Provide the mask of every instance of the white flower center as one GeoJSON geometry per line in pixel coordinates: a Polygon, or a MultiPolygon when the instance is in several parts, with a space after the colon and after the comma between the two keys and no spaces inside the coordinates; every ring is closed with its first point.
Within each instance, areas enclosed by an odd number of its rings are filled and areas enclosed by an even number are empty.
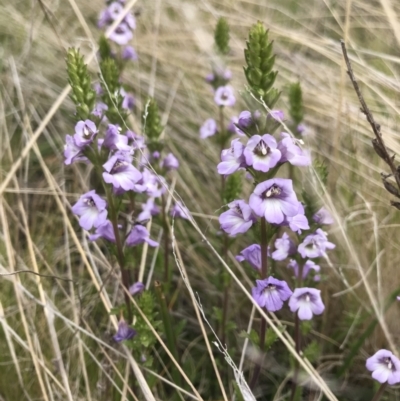
{"type": "Polygon", "coordinates": [[[126,166],[130,165],[129,164],[128,162],[121,160],[118,159],[115,163],[111,171],[111,175],[112,174],[116,173],[119,168],[126,166]]]}
{"type": "Polygon", "coordinates": [[[275,184],[273,184],[265,193],[265,197],[268,198],[269,198],[276,195],[280,195],[282,192],[281,188],[280,188],[275,184]]]}
{"type": "Polygon", "coordinates": [[[95,205],[94,200],[93,202],[93,198],[89,197],[89,198],[84,199],[84,203],[89,207],[94,207],[95,205]]]}

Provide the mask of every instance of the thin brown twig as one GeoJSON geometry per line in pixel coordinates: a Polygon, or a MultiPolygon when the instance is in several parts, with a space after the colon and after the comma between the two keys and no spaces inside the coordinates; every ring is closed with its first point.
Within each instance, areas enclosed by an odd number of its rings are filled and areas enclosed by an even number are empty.
{"type": "Polygon", "coordinates": [[[381,126],[375,122],[374,118],[365,101],[358,84],[353,71],[344,40],[341,40],[342,51],[347,67],[347,72],[350,78],[361,105],[361,110],[366,117],[371,127],[376,139],[372,140],[373,147],[378,154],[389,166],[399,188],[400,190],[400,177],[396,167],[394,163],[394,157],[391,157],[384,143],[381,132],[381,126]]]}

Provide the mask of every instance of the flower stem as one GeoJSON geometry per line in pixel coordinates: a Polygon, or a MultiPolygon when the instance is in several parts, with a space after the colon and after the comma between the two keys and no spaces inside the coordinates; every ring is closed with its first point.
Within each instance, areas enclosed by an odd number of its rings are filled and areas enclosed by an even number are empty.
{"type": "Polygon", "coordinates": [[[162,210],[163,228],[164,250],[164,281],[166,284],[169,292],[169,262],[168,258],[169,238],[169,228],[167,223],[166,208],[166,204],[164,195],[161,196],[162,206],[162,210]]]}
{"type": "MultiPolygon", "coordinates": [[[[295,339],[295,348],[297,353],[299,354],[301,349],[301,344],[300,323],[298,315],[299,314],[296,314],[295,317],[295,331],[294,335],[295,339]]],[[[296,359],[295,363],[295,367],[294,374],[292,380],[292,389],[290,401],[294,401],[295,400],[297,387],[299,368],[298,362],[296,359]]]]}
{"type": "MultiPolygon", "coordinates": [[[[221,283],[224,291],[222,303],[222,314],[220,330],[220,336],[222,344],[225,345],[226,343],[226,324],[228,312],[229,288],[230,284],[230,280],[226,276],[226,275],[223,269],[220,275],[221,279],[221,283]]],[[[219,106],[219,135],[220,149],[221,153],[225,147],[226,137],[225,133],[224,112],[224,106],[219,106]]],[[[225,232],[223,235],[222,256],[225,261],[227,261],[228,247],[228,236],[225,232]]],[[[221,174],[221,185],[220,192],[221,202],[224,203],[225,201],[224,197],[225,187],[225,176],[221,174]]]]}
{"type": "MultiPolygon", "coordinates": [[[[261,217],[261,269],[260,276],[261,274],[261,279],[265,279],[267,277],[268,267],[268,254],[267,256],[268,248],[267,223],[265,217],[261,217]]],[[[257,364],[254,370],[253,376],[250,382],[250,388],[253,389],[257,382],[262,367],[265,347],[266,325],[266,320],[262,319],[260,328],[259,343],[260,352],[263,356],[261,360],[257,364]]]]}
{"type": "MultiPolygon", "coordinates": [[[[301,340],[300,325],[300,321],[297,312],[295,315],[295,329],[294,333],[295,347],[297,353],[299,354],[301,350],[301,340]]],[[[292,389],[290,401],[294,401],[296,397],[297,383],[298,381],[299,367],[300,366],[296,358],[295,363],[294,372],[292,382],[292,389]]],[[[301,288],[303,280],[303,275],[304,263],[300,263],[299,268],[297,280],[297,286],[301,288]]]]}
{"type": "MultiPolygon", "coordinates": [[[[121,270],[122,282],[124,287],[128,290],[130,285],[130,276],[129,272],[125,267],[125,260],[124,255],[123,248],[118,227],[118,217],[117,212],[115,208],[114,200],[110,188],[104,183],[110,214],[110,220],[112,223],[115,237],[116,241],[117,255],[117,259],[121,270]]],[[[130,324],[132,319],[132,314],[129,296],[124,290],[124,295],[125,303],[127,308],[128,320],[130,324]]]]}
{"type": "MultiPolygon", "coordinates": [[[[226,136],[225,134],[224,113],[224,107],[220,105],[219,110],[219,132],[220,152],[221,150],[221,153],[225,146],[225,140],[226,136]]],[[[225,176],[221,174],[221,201],[225,200],[224,199],[225,181],[225,176]]]]}
{"type": "Polygon", "coordinates": [[[268,265],[268,261],[267,257],[268,249],[267,226],[265,217],[262,217],[261,220],[261,279],[265,279],[267,277],[268,265]]]}
{"type": "Polygon", "coordinates": [[[386,388],[387,384],[387,382],[386,382],[382,384],[373,398],[372,401],[378,401],[380,399],[384,392],[386,388]]]}
{"type": "MultiPolygon", "coordinates": [[[[178,355],[178,351],[176,345],[176,339],[174,334],[173,327],[164,292],[163,291],[162,284],[158,281],[154,282],[156,296],[160,307],[161,315],[165,331],[168,347],[176,361],[179,362],[178,355]]],[[[178,371],[174,367],[172,371],[172,376],[176,384],[181,385],[181,377],[178,371]]]]}

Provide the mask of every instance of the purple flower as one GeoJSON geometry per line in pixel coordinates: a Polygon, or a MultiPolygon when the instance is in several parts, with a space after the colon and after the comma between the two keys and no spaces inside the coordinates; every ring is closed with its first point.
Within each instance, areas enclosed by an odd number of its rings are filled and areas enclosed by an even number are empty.
{"type": "Polygon", "coordinates": [[[264,216],[269,223],[280,224],[284,221],[285,217],[293,217],[298,213],[299,205],[296,195],[293,189],[292,181],[289,179],[275,178],[263,182],[257,185],[250,197],[249,204],[255,214],[261,217],[264,216]]]}
{"type": "Polygon", "coordinates": [[[329,242],[327,238],[327,234],[321,229],[317,229],[315,233],[308,235],[298,247],[298,251],[303,258],[313,258],[325,256],[326,250],[335,249],[335,244],[329,242]]]}
{"type": "Polygon", "coordinates": [[[124,91],[122,93],[122,87],[120,92],[123,97],[123,100],[121,105],[123,109],[128,110],[133,110],[133,109],[135,105],[135,99],[133,95],[124,91]]]}
{"type": "MultiPolygon", "coordinates": [[[[305,279],[308,275],[311,270],[315,270],[313,271],[318,272],[320,271],[320,266],[315,264],[316,263],[311,260],[307,260],[303,267],[302,272],[302,279],[305,279]]],[[[295,277],[299,278],[299,266],[296,260],[290,260],[290,262],[287,267],[293,269],[295,277]]],[[[314,276],[314,281],[318,281],[319,276],[314,276]]]]}
{"type": "Polygon", "coordinates": [[[72,212],[77,215],[80,216],[79,223],[82,228],[86,230],[89,230],[94,227],[96,228],[105,223],[108,213],[106,209],[107,205],[106,201],[96,194],[95,190],[92,190],[81,196],[77,202],[72,208],[72,212]]]}
{"type": "Polygon", "coordinates": [[[215,120],[211,118],[209,119],[207,119],[201,127],[200,130],[200,138],[203,139],[207,138],[207,137],[215,135],[217,132],[217,124],[215,120]]]}
{"type": "Polygon", "coordinates": [[[105,103],[101,102],[97,102],[92,112],[92,116],[93,114],[95,117],[102,118],[104,117],[104,112],[108,110],[108,106],[105,103]]]}
{"type": "Polygon", "coordinates": [[[190,220],[190,213],[188,209],[180,201],[176,201],[175,205],[172,207],[171,212],[170,211],[172,217],[176,218],[180,218],[188,220],[190,220]]]}
{"type": "Polygon", "coordinates": [[[291,230],[300,234],[301,234],[301,230],[306,230],[310,229],[308,221],[305,215],[304,214],[304,206],[299,201],[298,211],[296,215],[292,217],[286,217],[283,223],[282,224],[290,227],[291,230]]]}
{"type": "Polygon", "coordinates": [[[127,136],[129,141],[131,141],[131,145],[133,149],[142,149],[146,147],[145,142],[145,138],[142,136],[137,134],[132,131],[128,130],[127,132],[126,130],[126,136],[127,136]]]}
{"type": "Polygon", "coordinates": [[[244,145],[241,143],[239,138],[235,138],[237,139],[232,140],[230,149],[224,149],[221,153],[221,161],[217,167],[219,174],[223,175],[227,175],[232,174],[245,165],[245,159],[243,153],[244,149],[244,145]]]}
{"type": "Polygon", "coordinates": [[[96,94],[100,96],[103,95],[104,92],[100,82],[95,82],[93,85],[93,89],[95,90],[96,94]]]}
{"type": "Polygon", "coordinates": [[[366,363],[366,367],[369,371],[373,372],[372,377],[376,380],[381,383],[387,383],[391,386],[400,382],[400,362],[398,358],[391,352],[385,349],[381,349],[372,356],[367,359],[366,363]]]}
{"type": "Polygon", "coordinates": [[[314,315],[318,315],[322,314],[325,308],[320,295],[321,291],[317,289],[304,287],[305,288],[296,288],[293,293],[289,301],[289,307],[292,312],[298,312],[298,316],[300,320],[311,320],[314,315]]]}
{"type": "Polygon", "coordinates": [[[247,128],[253,124],[253,120],[252,115],[250,111],[242,111],[239,116],[238,123],[239,127],[242,128],[247,128]]]}
{"type": "Polygon", "coordinates": [[[252,294],[253,298],[257,304],[261,307],[265,307],[266,311],[274,312],[280,310],[283,306],[283,302],[289,299],[292,294],[292,292],[285,281],[278,280],[272,277],[268,277],[267,279],[261,280],[256,280],[256,287],[252,287],[252,294]]]}
{"type": "Polygon", "coordinates": [[[102,10],[99,16],[98,23],[98,28],[103,28],[111,22],[112,22],[112,19],[109,11],[108,8],[103,10],[102,10]]]}
{"type": "Polygon", "coordinates": [[[109,124],[106,133],[102,146],[112,150],[130,151],[131,147],[128,144],[128,136],[120,134],[121,128],[117,125],[109,124]]]}
{"type": "Polygon", "coordinates": [[[116,243],[114,228],[110,220],[106,220],[104,224],[103,224],[97,228],[94,234],[89,235],[89,240],[91,241],[95,241],[100,238],[103,238],[110,242],[116,243]]]}
{"type": "Polygon", "coordinates": [[[302,135],[304,136],[306,130],[306,126],[303,124],[299,124],[296,128],[297,132],[302,135]]]}
{"type": "Polygon", "coordinates": [[[255,170],[264,172],[268,172],[271,168],[275,167],[281,158],[281,152],[277,148],[277,144],[275,138],[268,134],[262,135],[264,136],[256,135],[252,136],[249,140],[244,150],[244,154],[246,161],[247,165],[252,166],[255,170]]]}
{"type": "Polygon", "coordinates": [[[135,61],[138,60],[138,56],[134,48],[133,47],[128,45],[128,46],[125,47],[122,52],[122,58],[125,60],[135,61]]]}
{"type": "Polygon", "coordinates": [[[72,136],[68,135],[66,135],[66,143],[64,147],[64,155],[65,159],[64,164],[69,165],[76,161],[79,161],[88,162],[88,158],[84,156],[82,152],[82,148],[81,148],[76,145],[74,140],[72,136]]]}
{"type": "Polygon", "coordinates": [[[118,324],[118,328],[117,332],[113,337],[114,341],[119,342],[133,338],[137,333],[133,328],[129,326],[123,318],[121,318],[118,324]]]}
{"type": "MultiPolygon", "coordinates": [[[[241,130],[239,130],[236,125],[237,125],[238,121],[238,117],[237,116],[233,116],[232,118],[231,116],[229,123],[227,127],[227,131],[228,131],[233,134],[237,134],[236,133],[241,130]]],[[[243,136],[243,132],[242,134],[238,134],[242,136],[243,136]]]]}
{"type": "Polygon", "coordinates": [[[230,107],[234,105],[236,100],[234,95],[232,86],[228,85],[224,86],[222,86],[217,89],[215,93],[214,99],[215,103],[219,106],[225,106],[230,107]]]}
{"type": "MultiPolygon", "coordinates": [[[[257,270],[261,270],[261,246],[257,244],[253,244],[242,250],[239,255],[236,256],[236,260],[240,262],[247,261],[253,268],[257,270]]],[[[269,252],[267,256],[271,256],[269,254],[269,252]]]]}
{"type": "Polygon", "coordinates": [[[249,206],[245,201],[241,200],[236,200],[228,204],[230,209],[220,215],[219,220],[222,229],[231,236],[235,236],[240,233],[244,233],[248,231],[251,226],[256,222],[256,219],[252,212],[251,208],[249,206]]]}
{"type": "Polygon", "coordinates": [[[282,140],[278,144],[278,148],[282,155],[280,162],[283,163],[287,161],[291,164],[297,166],[307,166],[311,164],[311,158],[308,152],[303,150],[296,145],[297,140],[285,132],[281,133],[282,140]]]}
{"type": "Polygon", "coordinates": [[[282,237],[277,239],[275,242],[275,246],[276,250],[272,253],[272,258],[275,260],[280,261],[285,259],[290,255],[295,253],[297,249],[296,250],[296,246],[287,233],[283,233],[282,237]]]}
{"type": "Polygon", "coordinates": [[[82,148],[92,143],[94,139],[98,132],[97,128],[94,122],[88,119],[84,121],[79,121],[75,126],[75,132],[74,139],[75,143],[78,147],[82,148]]]}
{"type": "Polygon", "coordinates": [[[114,190],[121,188],[121,189],[125,191],[132,190],[135,188],[135,184],[142,178],[142,174],[125,158],[119,155],[113,155],[103,166],[105,170],[107,171],[103,173],[103,178],[106,183],[113,185],[114,190]]]}
{"type": "Polygon", "coordinates": [[[313,219],[316,223],[323,225],[330,225],[334,223],[334,221],[331,215],[328,210],[324,207],[320,207],[322,208],[314,214],[313,219]]]}
{"type": "Polygon", "coordinates": [[[160,209],[159,208],[155,203],[155,199],[153,198],[148,198],[147,202],[141,206],[143,211],[138,215],[137,219],[138,221],[142,221],[149,220],[151,217],[160,213],[160,209]]]}
{"type": "Polygon", "coordinates": [[[110,16],[111,19],[115,21],[116,20],[120,17],[122,13],[124,8],[119,2],[115,1],[111,3],[108,8],[108,12],[110,16]]]}
{"type": "Polygon", "coordinates": [[[133,35],[128,25],[124,22],[121,22],[118,27],[117,26],[111,34],[110,33],[109,39],[120,45],[124,46],[125,45],[132,39],[133,35]]]}
{"type": "Polygon", "coordinates": [[[142,178],[135,186],[133,191],[140,192],[144,192],[150,197],[160,197],[166,190],[165,185],[165,181],[164,177],[154,175],[149,169],[144,169],[142,173],[142,178]]]}
{"type": "Polygon", "coordinates": [[[143,283],[141,282],[137,282],[130,286],[129,289],[129,293],[133,296],[134,296],[141,293],[145,290],[145,287],[143,283]]]}
{"type": "Polygon", "coordinates": [[[282,121],[284,118],[284,112],[280,110],[271,110],[271,111],[267,116],[267,118],[272,118],[278,121],[282,121]]]}
{"type": "Polygon", "coordinates": [[[136,20],[133,14],[132,13],[128,13],[125,17],[124,20],[125,24],[126,22],[127,24],[131,30],[135,30],[136,28],[136,20]]]}
{"type": "Polygon", "coordinates": [[[232,72],[228,69],[224,69],[220,67],[217,67],[214,72],[207,75],[205,79],[208,83],[212,84],[217,81],[224,81],[226,82],[232,79],[232,72]]]}
{"type": "Polygon", "coordinates": [[[146,227],[145,227],[141,225],[137,224],[132,227],[132,228],[126,239],[126,245],[129,246],[134,246],[147,242],[149,246],[154,247],[155,247],[159,246],[158,242],[154,241],[155,240],[150,239],[150,235],[146,227]]]}
{"type": "Polygon", "coordinates": [[[167,170],[174,170],[179,168],[179,162],[177,158],[171,153],[169,153],[164,159],[161,163],[161,167],[166,169],[167,170]]]}

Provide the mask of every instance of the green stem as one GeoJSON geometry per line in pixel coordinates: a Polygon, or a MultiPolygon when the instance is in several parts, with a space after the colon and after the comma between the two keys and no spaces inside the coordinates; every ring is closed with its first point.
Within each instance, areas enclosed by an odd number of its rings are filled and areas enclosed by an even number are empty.
{"type": "MultiPolygon", "coordinates": [[[[295,315],[295,329],[294,333],[295,345],[296,352],[299,354],[301,350],[301,340],[300,325],[300,321],[297,312],[295,315]]],[[[297,383],[298,382],[299,366],[297,359],[295,361],[295,367],[292,384],[292,391],[290,401],[294,401],[296,397],[297,383]]],[[[302,285],[303,279],[303,275],[304,263],[301,263],[299,266],[297,281],[297,286],[299,289],[302,285]]]]}
{"type": "MultiPolygon", "coordinates": [[[[261,220],[261,272],[260,270],[261,279],[265,279],[267,277],[268,267],[268,258],[267,254],[268,248],[267,225],[265,217],[262,217],[261,220]]],[[[265,347],[266,325],[266,320],[262,319],[261,323],[259,339],[260,341],[259,346],[261,354],[264,354],[265,347]]],[[[250,382],[250,388],[253,389],[257,382],[263,363],[263,358],[257,364],[254,370],[253,376],[250,382]]]]}
{"type": "MultiPolygon", "coordinates": [[[[295,339],[295,348],[297,353],[299,354],[301,349],[301,343],[300,324],[298,314],[296,314],[295,317],[295,331],[294,335],[295,339]]],[[[295,364],[295,368],[293,377],[292,382],[292,389],[290,401],[294,401],[295,399],[297,387],[298,378],[299,370],[299,365],[297,360],[296,358],[295,364]]]]}
{"type": "MultiPolygon", "coordinates": [[[[224,114],[224,107],[220,105],[219,110],[219,135],[220,149],[221,153],[225,146],[226,137],[225,133],[224,114]]],[[[223,203],[224,199],[225,181],[225,176],[221,174],[221,200],[223,203]]]]}
{"type": "MultiPolygon", "coordinates": [[[[115,207],[114,200],[110,189],[104,182],[104,186],[107,198],[110,215],[110,221],[112,222],[115,238],[116,239],[117,257],[118,263],[121,269],[122,281],[123,286],[128,290],[130,285],[130,276],[129,272],[125,267],[125,261],[122,242],[120,236],[118,225],[118,218],[117,211],[115,207]]],[[[124,290],[124,295],[125,303],[127,308],[128,320],[130,324],[132,320],[132,314],[129,296],[124,290]]]]}
{"type": "MultiPolygon", "coordinates": [[[[110,187],[101,179],[102,184],[106,194],[108,204],[110,220],[112,224],[115,237],[116,241],[117,255],[117,259],[119,266],[121,270],[122,282],[123,286],[128,290],[131,282],[130,273],[125,267],[125,259],[123,249],[123,245],[121,240],[119,231],[118,226],[118,212],[115,206],[114,199],[110,187]]],[[[99,177],[102,177],[102,172],[101,155],[97,148],[93,147],[92,149],[93,153],[93,163],[95,167],[97,173],[99,177]]],[[[124,290],[124,297],[125,303],[127,308],[128,320],[131,325],[132,321],[132,311],[129,296],[124,290]]]]}
{"type": "MultiPolygon", "coordinates": [[[[155,291],[158,302],[160,307],[162,320],[163,322],[168,348],[177,362],[179,362],[178,357],[178,353],[176,345],[175,338],[172,326],[171,317],[168,308],[164,292],[163,293],[162,285],[159,281],[155,281],[155,291]]],[[[172,371],[172,376],[176,384],[181,385],[181,377],[178,371],[174,368],[172,371]]]]}
{"type": "Polygon", "coordinates": [[[164,281],[166,284],[169,291],[169,257],[168,253],[169,243],[169,232],[166,213],[166,204],[164,195],[163,194],[161,198],[162,204],[162,210],[163,228],[164,250],[164,281]]]}
{"type": "Polygon", "coordinates": [[[372,401],[378,401],[380,399],[384,392],[386,388],[387,384],[387,382],[386,382],[382,384],[373,398],[372,401]]]}
{"type": "Polygon", "coordinates": [[[268,249],[267,226],[265,217],[262,217],[261,220],[261,279],[265,279],[267,277],[268,269],[268,261],[267,257],[268,249]]]}

